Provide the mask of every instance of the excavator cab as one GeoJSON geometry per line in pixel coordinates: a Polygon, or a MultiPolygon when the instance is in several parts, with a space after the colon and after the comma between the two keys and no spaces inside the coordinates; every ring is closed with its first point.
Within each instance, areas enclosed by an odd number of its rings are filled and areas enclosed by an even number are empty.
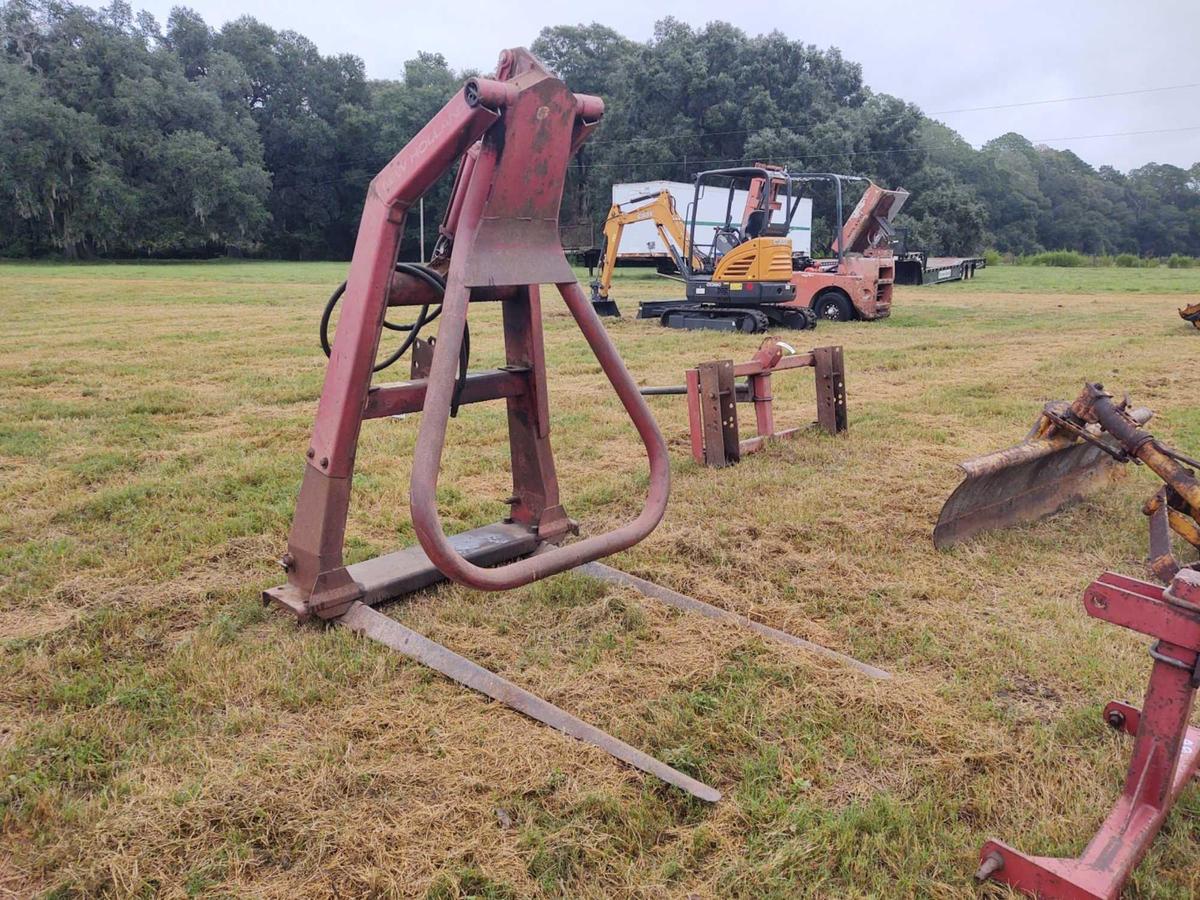
{"type": "Polygon", "coordinates": [[[735,226],[721,226],[716,229],[711,247],[710,259],[716,261],[744,242],[743,233],[735,226]]]}
{"type": "MultiPolygon", "coordinates": [[[[787,172],[780,168],[763,165],[750,167],[704,171],[696,175],[694,199],[688,210],[688,245],[704,264],[686,273],[690,281],[702,279],[718,285],[751,282],[755,284],[789,281],[791,268],[790,224],[799,206],[799,197],[787,172]],[[701,197],[712,191],[725,191],[725,218],[721,223],[698,222],[701,197]],[[715,225],[711,245],[697,241],[697,226],[715,225]],[[739,211],[737,202],[743,195],[744,201],[739,211]]],[[[784,302],[787,298],[770,286],[762,292],[752,285],[748,290],[762,301],[784,302]]],[[[711,298],[713,291],[705,289],[704,296],[711,298]]]]}
{"type": "Polygon", "coordinates": [[[761,210],[755,210],[747,217],[746,232],[747,239],[751,239],[759,237],[763,235],[767,218],[766,213],[761,210]]]}

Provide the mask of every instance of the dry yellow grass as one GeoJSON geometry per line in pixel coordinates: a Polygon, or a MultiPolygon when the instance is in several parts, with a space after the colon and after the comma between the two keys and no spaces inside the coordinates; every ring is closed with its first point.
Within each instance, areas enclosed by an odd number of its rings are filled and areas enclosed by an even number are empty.
{"type": "MultiPolygon", "coordinates": [[[[1200,450],[1200,415],[1194,406],[1200,340],[1173,312],[1198,276],[1155,274],[1155,291],[1111,291],[1048,282],[1040,293],[991,269],[972,284],[902,291],[891,321],[820,328],[797,341],[846,347],[851,431],[846,439],[807,434],[717,473],[689,462],[682,398],[651,400],[674,452],[672,504],[658,531],[612,564],[888,668],[897,678],[885,684],[574,575],[492,596],[446,586],[388,608],[388,614],[726,792],[722,804],[708,807],[343,631],[300,626],[258,605],[258,591],[276,582],[323,364],[313,333],[318,310],[340,265],[0,267],[0,306],[9,334],[0,374],[0,895],[95,895],[727,897],[1004,896],[970,881],[979,844],[993,834],[1038,853],[1078,853],[1116,795],[1130,744],[1099,721],[1108,698],[1139,699],[1148,670],[1145,641],[1084,616],[1080,591],[1106,567],[1142,576],[1146,529],[1138,508],[1154,477],[1134,470],[1108,494],[1049,520],[936,553],[928,536],[961,459],[1018,440],[1045,399],[1073,397],[1084,379],[1099,379],[1157,410],[1156,433],[1186,449],[1200,450]]],[[[637,441],[558,301],[547,299],[554,440],[567,507],[590,533],[628,518],[645,482],[637,441]]],[[[347,553],[355,560],[408,543],[407,474],[417,419],[368,423],[361,446],[347,553]]],[[[501,408],[469,407],[452,426],[441,497],[450,530],[498,519],[509,488],[501,408]]],[[[645,384],[679,383],[684,367],[704,359],[749,357],[757,338],[668,332],[628,317],[609,326],[636,377],[645,384]]],[[[1187,793],[1134,880],[1135,896],[1186,897],[1200,890],[1195,792],[1187,793]]],[[[775,379],[779,423],[812,419],[810,374],[775,379]]],[[[476,367],[499,361],[496,309],[480,306],[472,314],[476,367]]],[[[616,290],[629,316],[635,300],[670,288],[629,277],[616,290]]]]}

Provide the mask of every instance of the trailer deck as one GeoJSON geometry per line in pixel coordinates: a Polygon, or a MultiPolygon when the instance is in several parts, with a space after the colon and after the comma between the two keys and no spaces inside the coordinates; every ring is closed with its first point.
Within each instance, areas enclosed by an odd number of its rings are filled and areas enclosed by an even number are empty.
{"type": "Polygon", "coordinates": [[[986,267],[986,259],[982,257],[926,257],[923,252],[914,251],[896,256],[896,283],[903,285],[916,285],[933,284],[973,278],[977,270],[986,267]]]}

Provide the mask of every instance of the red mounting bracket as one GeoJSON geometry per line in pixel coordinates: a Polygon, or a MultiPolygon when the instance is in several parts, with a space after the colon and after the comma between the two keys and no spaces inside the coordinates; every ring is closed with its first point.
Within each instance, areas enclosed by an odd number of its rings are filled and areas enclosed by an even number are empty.
{"type": "Polygon", "coordinates": [[[693,458],[700,465],[719,467],[738,462],[742,456],[762,449],[768,441],[797,436],[802,428],[775,429],[771,376],[777,372],[806,367],[814,368],[817,399],[817,427],[829,434],[844,433],[848,427],[846,405],[844,360],[841,346],[821,347],[802,354],[783,352],[790,348],[773,338],[767,338],[750,361],[740,364],[724,361],[702,363],[686,373],[689,422],[693,458]],[[748,402],[754,405],[756,436],[744,440],[740,438],[736,402],[748,402]],[[746,377],[746,385],[736,385],[736,378],[746,377]]]}
{"type": "Polygon", "coordinates": [[[1071,900],[1110,900],[1117,897],[1132,871],[1145,854],[1183,788],[1197,772],[1200,761],[1200,730],[1188,725],[1200,677],[1200,572],[1186,569],[1178,573],[1168,588],[1107,572],[1083,594],[1087,614],[1157,638],[1149,653],[1154,661],[1147,693],[1141,710],[1119,701],[1105,707],[1105,721],[1136,738],[1122,796],[1079,858],[1030,857],[998,841],[988,841],[982,849],[978,880],[993,879],[1038,897],[1071,900]]]}
{"type": "Polygon", "coordinates": [[[738,364],[725,360],[701,363],[686,372],[686,385],[677,387],[650,387],[641,389],[644,396],[686,394],[692,455],[697,464],[712,467],[723,467],[738,462],[742,456],[762,449],[768,441],[794,437],[806,429],[797,427],[776,430],[773,408],[772,374],[799,368],[814,368],[817,406],[816,427],[830,434],[844,433],[848,428],[844,360],[841,346],[819,347],[805,353],[797,353],[788,345],[772,337],[766,337],[750,361],[738,364]],[[741,440],[736,404],[745,402],[754,405],[756,435],[741,440]]]}

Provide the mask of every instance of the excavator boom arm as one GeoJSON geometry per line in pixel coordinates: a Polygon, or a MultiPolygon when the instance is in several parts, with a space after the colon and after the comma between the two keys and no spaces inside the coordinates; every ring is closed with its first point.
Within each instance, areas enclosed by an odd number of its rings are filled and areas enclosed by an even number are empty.
{"type": "MultiPolygon", "coordinates": [[[[664,189],[646,203],[630,210],[622,210],[620,204],[612,204],[604,228],[604,245],[601,270],[597,281],[593,283],[594,298],[607,301],[615,268],[620,240],[625,226],[639,222],[653,221],[661,237],[682,271],[687,243],[685,224],[675,208],[673,197],[664,189]]],[[[688,268],[697,269],[702,267],[702,262],[696,252],[691,252],[688,268]]]]}

